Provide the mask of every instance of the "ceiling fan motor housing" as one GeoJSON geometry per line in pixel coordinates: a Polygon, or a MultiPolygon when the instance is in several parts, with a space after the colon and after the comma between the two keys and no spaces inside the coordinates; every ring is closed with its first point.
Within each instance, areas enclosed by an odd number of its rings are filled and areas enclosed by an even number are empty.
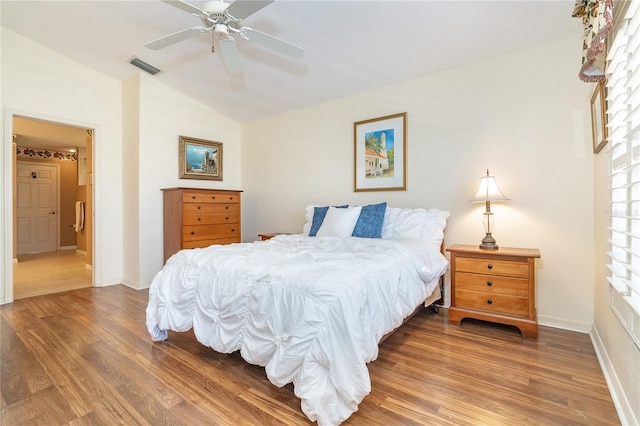
{"type": "Polygon", "coordinates": [[[230,4],[222,1],[210,1],[203,5],[202,9],[208,16],[214,20],[221,19],[225,17],[225,11],[230,4]]]}

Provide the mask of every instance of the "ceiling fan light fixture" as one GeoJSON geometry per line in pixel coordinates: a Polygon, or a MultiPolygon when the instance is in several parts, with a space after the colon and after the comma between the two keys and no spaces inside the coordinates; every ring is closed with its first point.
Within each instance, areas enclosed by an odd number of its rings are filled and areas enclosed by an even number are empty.
{"type": "Polygon", "coordinates": [[[161,70],[141,60],[135,56],[133,56],[129,61],[129,63],[138,68],[154,76],[162,72],[161,71],[161,70]]]}

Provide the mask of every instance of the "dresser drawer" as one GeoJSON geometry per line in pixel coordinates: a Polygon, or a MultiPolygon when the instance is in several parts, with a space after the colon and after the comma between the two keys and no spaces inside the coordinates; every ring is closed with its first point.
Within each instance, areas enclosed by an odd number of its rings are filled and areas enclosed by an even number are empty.
{"type": "Polygon", "coordinates": [[[190,192],[186,191],[182,193],[182,201],[185,203],[203,203],[204,201],[204,193],[198,192],[190,192]]]}
{"type": "Polygon", "coordinates": [[[239,224],[223,224],[201,225],[185,225],[183,228],[183,241],[188,241],[203,240],[223,238],[230,238],[241,235],[240,234],[239,224]]]}
{"type": "Polygon", "coordinates": [[[199,202],[191,202],[183,204],[183,214],[188,215],[193,214],[208,215],[212,215],[214,211],[214,204],[207,204],[201,201],[199,202]]]}
{"type": "Polygon", "coordinates": [[[502,260],[477,258],[472,258],[458,257],[456,260],[456,271],[484,274],[497,275],[527,278],[529,274],[529,267],[527,262],[522,262],[502,260]]]}
{"type": "Polygon", "coordinates": [[[212,210],[214,214],[238,214],[239,216],[240,210],[240,205],[236,203],[234,204],[225,203],[223,204],[213,204],[212,206],[212,210]]]}
{"type": "Polygon", "coordinates": [[[514,296],[460,289],[456,289],[456,306],[462,308],[470,308],[490,312],[494,312],[521,316],[526,317],[530,314],[528,310],[529,305],[528,298],[523,298],[514,296]]]}
{"type": "Polygon", "coordinates": [[[240,242],[240,237],[230,237],[228,238],[219,238],[208,240],[203,240],[185,241],[183,245],[183,249],[204,248],[215,244],[220,245],[236,243],[240,242]]]}
{"type": "Polygon", "coordinates": [[[529,294],[529,282],[527,279],[467,273],[465,272],[455,272],[455,278],[456,288],[462,290],[468,290],[485,292],[489,294],[499,294],[510,295],[527,298],[529,294]]]}
{"type": "Polygon", "coordinates": [[[215,192],[211,194],[207,194],[206,200],[213,203],[239,203],[241,197],[237,194],[225,193],[221,193],[215,192]]]}

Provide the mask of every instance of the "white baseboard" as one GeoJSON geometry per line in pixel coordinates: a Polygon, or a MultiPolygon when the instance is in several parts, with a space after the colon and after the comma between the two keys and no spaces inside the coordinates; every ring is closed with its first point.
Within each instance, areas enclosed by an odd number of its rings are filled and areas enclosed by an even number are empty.
{"type": "Polygon", "coordinates": [[[93,267],[92,269],[92,265],[88,264],[85,264],[85,268],[88,270],[92,271],[93,267]]]}
{"type": "Polygon", "coordinates": [[[18,259],[17,258],[13,258],[13,263],[16,264],[18,263],[18,259]]]}
{"type": "Polygon", "coordinates": [[[635,417],[633,410],[628,400],[604,345],[598,333],[597,329],[594,324],[593,330],[589,334],[600,365],[612,398],[615,407],[618,414],[621,425],[636,425],[640,424],[640,420],[635,417]]]}
{"type": "Polygon", "coordinates": [[[76,248],[76,253],[82,255],[86,255],[86,251],[84,250],[80,250],[76,248]]]}
{"type": "Polygon", "coordinates": [[[538,315],[537,319],[539,325],[547,326],[587,334],[591,332],[593,325],[592,323],[584,323],[551,316],[538,315]]]}

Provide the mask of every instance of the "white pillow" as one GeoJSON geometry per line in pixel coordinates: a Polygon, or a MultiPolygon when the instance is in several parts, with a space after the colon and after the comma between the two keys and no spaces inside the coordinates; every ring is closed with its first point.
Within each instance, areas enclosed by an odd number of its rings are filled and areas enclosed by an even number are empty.
{"type": "Polygon", "coordinates": [[[410,238],[429,241],[434,246],[439,248],[442,242],[447,219],[451,214],[446,211],[435,209],[426,210],[421,208],[416,209],[388,207],[385,212],[382,231],[382,238],[410,238]]]}
{"type": "Polygon", "coordinates": [[[314,213],[314,208],[318,205],[310,205],[306,207],[305,214],[305,224],[303,225],[303,229],[302,233],[305,235],[309,235],[310,229],[312,224],[314,213]]]}
{"type": "Polygon", "coordinates": [[[322,224],[316,235],[319,236],[327,236],[350,237],[356,224],[361,212],[361,206],[356,207],[346,208],[339,208],[331,207],[329,208],[322,224]]]}

